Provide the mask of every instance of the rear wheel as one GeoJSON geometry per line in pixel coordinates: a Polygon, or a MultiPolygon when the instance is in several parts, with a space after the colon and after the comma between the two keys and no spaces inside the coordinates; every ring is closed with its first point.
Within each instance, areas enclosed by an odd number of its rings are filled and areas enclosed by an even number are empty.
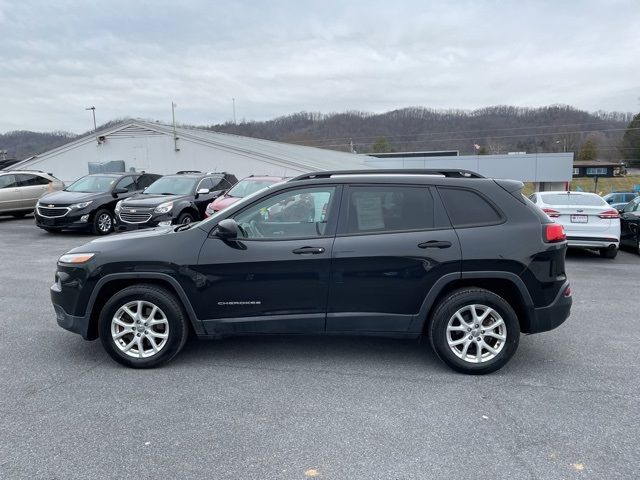
{"type": "Polygon", "coordinates": [[[111,233],[113,230],[113,218],[110,212],[104,209],[102,209],[97,211],[94,217],[93,221],[92,230],[93,234],[98,235],[105,235],[111,233]]]}
{"type": "Polygon", "coordinates": [[[612,259],[616,257],[618,253],[618,248],[605,248],[599,250],[601,257],[609,259],[612,259]]]}
{"type": "Polygon", "coordinates": [[[503,298],[488,290],[477,288],[467,288],[452,292],[439,302],[434,311],[428,332],[432,346],[439,358],[456,371],[468,374],[484,374],[493,372],[505,365],[517,350],[520,333],[519,323],[513,308],[503,298]]]}
{"type": "Polygon", "coordinates": [[[167,289],[153,285],[142,284],[125,288],[113,296],[102,309],[99,320],[99,333],[103,346],[112,358],[123,365],[134,368],[153,368],[167,362],[177,355],[184,345],[188,335],[188,328],[186,316],[177,298],[167,289]]]}

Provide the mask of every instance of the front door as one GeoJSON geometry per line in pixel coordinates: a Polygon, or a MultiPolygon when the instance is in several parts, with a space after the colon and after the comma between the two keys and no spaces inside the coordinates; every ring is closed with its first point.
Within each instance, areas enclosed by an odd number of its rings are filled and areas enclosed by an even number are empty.
{"type": "Polygon", "coordinates": [[[198,268],[204,284],[195,306],[197,316],[202,319],[209,334],[243,333],[306,333],[323,331],[325,326],[326,307],[332,247],[334,240],[336,217],[333,213],[339,199],[340,188],[333,186],[299,187],[276,193],[253,204],[233,215],[242,232],[242,237],[234,241],[226,241],[213,237],[207,239],[201,251],[198,268]]]}
{"type": "Polygon", "coordinates": [[[334,245],[326,331],[331,332],[406,332],[412,321],[416,318],[429,291],[436,281],[446,274],[459,275],[461,254],[459,240],[442,209],[439,199],[429,187],[400,185],[364,185],[347,187],[343,195],[338,232],[334,245]]]}
{"type": "Polygon", "coordinates": [[[639,232],[640,218],[640,198],[639,196],[625,206],[621,213],[621,244],[636,246],[636,244],[639,232]]]}

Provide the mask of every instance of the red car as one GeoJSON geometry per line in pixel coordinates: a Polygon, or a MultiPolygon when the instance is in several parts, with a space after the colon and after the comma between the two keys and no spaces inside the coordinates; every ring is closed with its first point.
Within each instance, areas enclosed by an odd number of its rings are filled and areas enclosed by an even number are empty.
{"type": "Polygon", "coordinates": [[[243,179],[239,182],[223,195],[217,198],[206,207],[205,215],[208,217],[219,211],[224,209],[235,203],[241,199],[249,195],[275,184],[284,181],[285,177],[267,176],[253,176],[253,175],[243,179]]]}

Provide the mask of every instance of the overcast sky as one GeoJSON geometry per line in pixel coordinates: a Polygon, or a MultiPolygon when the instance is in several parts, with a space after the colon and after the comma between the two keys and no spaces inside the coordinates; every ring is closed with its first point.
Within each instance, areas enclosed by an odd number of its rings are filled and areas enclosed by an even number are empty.
{"type": "Polygon", "coordinates": [[[589,110],[640,111],[640,0],[564,1],[360,1],[190,1],[56,1],[0,0],[0,132],[19,129],[44,131],[63,130],[79,133],[92,128],[91,114],[83,109],[95,104],[98,124],[119,117],[139,117],[171,121],[171,100],[177,102],[177,121],[201,125],[232,120],[232,97],[236,97],[237,119],[261,120],[304,110],[326,112],[353,110],[379,112],[410,106],[441,108],[474,108],[499,104],[538,106],[561,103],[589,110]]]}

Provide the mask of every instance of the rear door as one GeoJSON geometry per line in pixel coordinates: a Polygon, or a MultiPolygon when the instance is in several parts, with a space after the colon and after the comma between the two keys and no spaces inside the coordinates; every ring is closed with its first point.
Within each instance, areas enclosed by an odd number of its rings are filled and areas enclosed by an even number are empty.
{"type": "Polygon", "coordinates": [[[419,312],[427,294],[436,281],[446,274],[459,275],[461,253],[458,238],[447,219],[439,199],[432,188],[425,186],[371,184],[347,186],[343,194],[338,231],[333,250],[326,330],[330,332],[405,332],[419,312]]]}
{"type": "Polygon", "coordinates": [[[10,211],[23,209],[22,195],[19,186],[17,175],[13,174],[4,174],[0,176],[0,211],[10,211]]]}
{"type": "Polygon", "coordinates": [[[44,177],[34,174],[17,174],[17,177],[22,198],[22,204],[24,208],[34,208],[39,198],[43,195],[48,192],[50,181],[44,177]]]}

